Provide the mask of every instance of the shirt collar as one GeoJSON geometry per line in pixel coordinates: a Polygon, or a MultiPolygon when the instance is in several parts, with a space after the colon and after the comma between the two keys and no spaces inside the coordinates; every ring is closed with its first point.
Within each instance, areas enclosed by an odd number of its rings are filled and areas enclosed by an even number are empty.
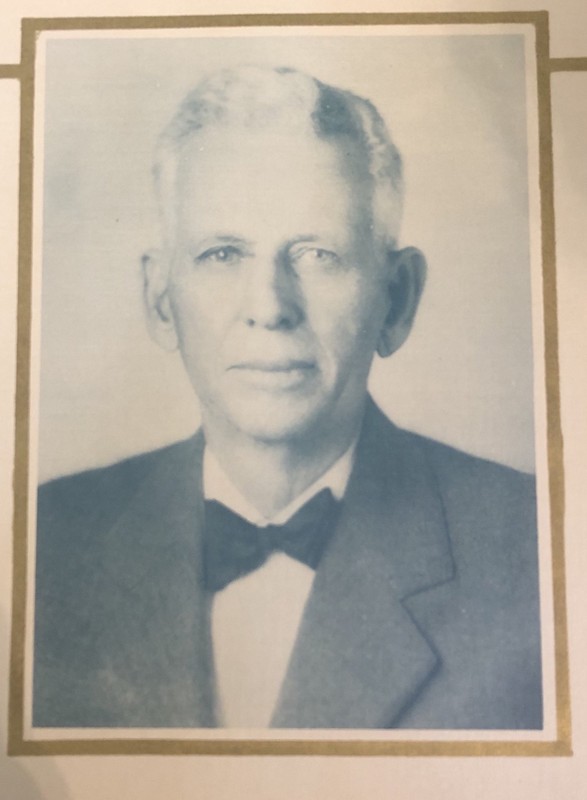
{"type": "Polygon", "coordinates": [[[356,446],[355,440],[344,454],[319,478],[286,506],[270,518],[265,518],[241,493],[232,483],[208,446],[204,449],[203,468],[203,493],[205,499],[218,501],[254,525],[263,526],[270,524],[283,525],[307,502],[322,490],[326,488],[330,489],[336,500],[341,500],[345,492],[351,474],[356,446]]]}

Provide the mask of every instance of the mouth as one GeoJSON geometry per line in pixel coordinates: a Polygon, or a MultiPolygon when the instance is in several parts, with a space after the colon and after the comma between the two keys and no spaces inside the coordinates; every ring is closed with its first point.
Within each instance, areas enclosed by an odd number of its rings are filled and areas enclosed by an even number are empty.
{"type": "Polygon", "coordinates": [[[236,363],[229,368],[242,381],[257,388],[278,391],[298,388],[311,378],[315,374],[317,367],[316,362],[300,359],[270,360],[258,359],[236,363]]]}

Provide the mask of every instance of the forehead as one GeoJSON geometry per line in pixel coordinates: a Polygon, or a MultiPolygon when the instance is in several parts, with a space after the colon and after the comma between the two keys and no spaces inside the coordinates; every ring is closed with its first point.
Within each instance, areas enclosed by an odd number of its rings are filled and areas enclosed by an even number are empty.
{"type": "Polygon", "coordinates": [[[281,211],[294,218],[297,214],[346,217],[368,205],[371,193],[371,181],[365,157],[356,143],[342,139],[322,139],[309,131],[274,129],[253,130],[244,128],[212,128],[193,135],[183,148],[177,163],[176,188],[177,213],[180,219],[226,217],[232,214],[243,218],[247,209],[270,219],[281,211]]]}

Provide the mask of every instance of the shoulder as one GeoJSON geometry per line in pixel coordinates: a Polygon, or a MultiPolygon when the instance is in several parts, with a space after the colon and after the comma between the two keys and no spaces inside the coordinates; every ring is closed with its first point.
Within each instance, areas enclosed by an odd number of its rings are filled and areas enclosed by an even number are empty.
{"type": "Polygon", "coordinates": [[[38,516],[44,519],[49,519],[58,512],[60,516],[74,518],[85,514],[89,508],[96,510],[100,508],[114,512],[124,505],[148,476],[166,462],[171,462],[179,455],[194,446],[196,436],[155,450],[136,455],[112,464],[56,478],[42,484],[38,487],[38,516]]]}
{"type": "Polygon", "coordinates": [[[534,476],[488,459],[470,454],[444,443],[398,427],[379,409],[375,408],[371,413],[371,440],[374,446],[391,454],[387,460],[392,469],[423,472],[431,490],[439,493],[446,508],[468,508],[492,517],[499,513],[515,513],[521,509],[525,512],[536,504],[534,476]]]}
{"type": "Polygon", "coordinates": [[[450,446],[414,433],[403,431],[402,435],[411,442],[411,446],[421,449],[439,486],[447,500],[458,503],[460,499],[471,494],[475,495],[479,503],[490,502],[499,504],[503,507],[512,507],[521,503],[535,503],[535,479],[533,475],[487,459],[469,454],[450,446]]]}
{"type": "Polygon", "coordinates": [[[57,478],[39,486],[37,496],[37,566],[50,564],[64,552],[69,553],[68,562],[74,562],[76,553],[96,546],[101,534],[107,532],[123,514],[135,496],[159,476],[179,470],[192,459],[200,443],[198,435],[153,451],[137,455],[113,464],[57,478]]]}
{"type": "Polygon", "coordinates": [[[422,449],[437,491],[441,499],[446,520],[453,539],[458,545],[459,539],[465,539],[469,549],[473,548],[476,555],[494,553],[500,555],[506,553],[510,563],[527,561],[534,564],[537,550],[537,520],[536,485],[534,476],[501,464],[465,453],[444,444],[412,434],[405,434],[413,439],[414,446],[422,449]]]}
{"type": "Polygon", "coordinates": [[[68,608],[67,615],[77,616],[76,604],[89,609],[94,601],[86,599],[103,579],[103,591],[110,591],[142,567],[139,554],[148,551],[148,527],[150,523],[159,533],[166,509],[177,504],[173,488],[183,480],[184,484],[192,478],[188,465],[196,462],[201,437],[192,438],[109,465],[58,478],[39,486],[36,515],[36,591],[41,600],[37,621],[58,618],[60,613],[54,611],[64,605],[68,608]]]}
{"type": "Polygon", "coordinates": [[[497,582],[515,585],[526,580],[534,584],[538,570],[537,498],[534,476],[491,461],[476,457],[431,440],[415,436],[415,445],[423,449],[441,501],[455,556],[463,567],[474,568],[486,573],[491,564],[497,582]]]}
{"type": "Polygon", "coordinates": [[[409,495],[412,486],[419,486],[421,498],[425,496],[437,505],[447,529],[454,555],[467,568],[483,568],[483,562],[498,565],[504,575],[513,575],[517,567],[521,567],[524,574],[531,574],[537,570],[537,515],[535,477],[495,462],[463,452],[455,448],[424,436],[398,428],[376,408],[371,440],[374,448],[379,448],[376,457],[381,458],[381,451],[387,452],[384,481],[402,481],[409,495]]]}

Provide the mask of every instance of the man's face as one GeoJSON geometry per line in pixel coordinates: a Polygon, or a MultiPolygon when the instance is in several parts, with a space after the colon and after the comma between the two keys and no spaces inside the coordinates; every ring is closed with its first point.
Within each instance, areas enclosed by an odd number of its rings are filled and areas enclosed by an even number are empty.
{"type": "Polygon", "coordinates": [[[214,130],[195,136],[185,149],[178,168],[176,223],[168,253],[167,298],[183,361],[202,406],[204,422],[217,423],[261,441],[284,441],[346,426],[358,418],[363,404],[370,365],[389,306],[389,283],[385,261],[375,244],[371,231],[367,173],[353,149],[346,152],[310,134],[214,130]]]}

